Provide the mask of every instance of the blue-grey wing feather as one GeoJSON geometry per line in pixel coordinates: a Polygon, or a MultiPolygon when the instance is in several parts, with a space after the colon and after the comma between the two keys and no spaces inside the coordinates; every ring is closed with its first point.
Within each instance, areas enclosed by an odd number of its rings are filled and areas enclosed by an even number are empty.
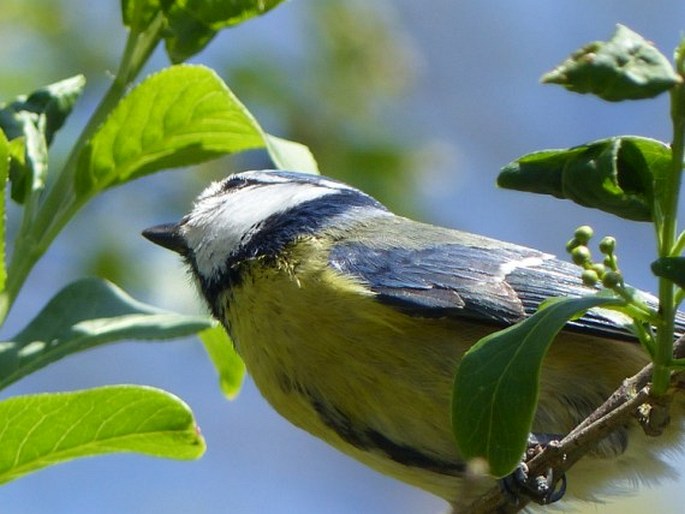
{"type": "MultiPolygon", "coordinates": [[[[387,241],[375,247],[359,242],[338,243],[330,252],[329,265],[347,275],[353,275],[375,293],[378,300],[408,315],[431,318],[460,318],[506,326],[517,322],[532,314],[543,300],[552,297],[565,297],[592,294],[597,291],[582,284],[578,267],[533,249],[501,243],[477,236],[466,240],[465,244],[457,242],[459,232],[445,231],[449,235],[456,234],[444,243],[435,244],[433,236],[411,246],[395,245],[387,241]]],[[[603,310],[593,310],[581,318],[570,323],[569,328],[604,337],[634,339],[629,326],[618,314],[603,310]]]]}

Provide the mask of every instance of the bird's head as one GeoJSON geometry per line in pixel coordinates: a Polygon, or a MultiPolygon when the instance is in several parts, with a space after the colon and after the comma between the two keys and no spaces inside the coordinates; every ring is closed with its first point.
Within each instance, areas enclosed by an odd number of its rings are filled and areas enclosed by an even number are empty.
{"type": "Polygon", "coordinates": [[[189,264],[202,284],[221,282],[236,264],[261,256],[275,257],[289,243],[304,235],[314,236],[327,229],[344,227],[360,217],[387,213],[386,209],[373,198],[350,186],[326,177],[304,173],[264,170],[237,173],[207,187],[197,199],[191,211],[177,223],[160,225],[144,230],[143,235],[152,242],[181,254],[189,264]]]}

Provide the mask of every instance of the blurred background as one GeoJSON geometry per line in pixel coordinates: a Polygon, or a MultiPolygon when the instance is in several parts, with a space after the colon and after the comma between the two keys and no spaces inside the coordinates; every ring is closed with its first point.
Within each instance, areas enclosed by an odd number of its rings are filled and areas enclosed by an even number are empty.
{"type": "MultiPolygon", "coordinates": [[[[623,272],[634,285],[654,291],[656,283],[647,270],[655,254],[652,229],[553,199],[497,189],[494,181],[501,166],[522,154],[544,148],[565,147],[618,134],[638,134],[669,141],[670,131],[666,98],[616,105],[539,84],[539,77],[584,43],[611,36],[616,23],[623,23],[651,40],[669,57],[685,27],[685,3],[653,3],[636,0],[470,1],[290,0],[263,17],[223,32],[193,61],[212,65],[268,131],[310,146],[324,173],[346,180],[378,197],[399,213],[561,254],[575,226],[590,223],[598,235],[616,235],[623,272]]],[[[440,500],[368,470],[283,421],[265,404],[249,379],[237,399],[229,403],[221,395],[213,369],[197,340],[157,343],[121,343],[66,359],[4,390],[1,397],[34,392],[71,390],[117,383],[148,384],[174,392],[192,406],[208,445],[207,454],[198,462],[174,462],[132,455],[114,455],[70,462],[18,480],[0,488],[1,513],[138,513],[437,513],[445,508],[440,500]]],[[[24,326],[51,296],[70,281],[87,274],[107,277],[141,300],[187,313],[203,310],[178,259],[143,240],[138,234],[146,226],[178,219],[208,182],[240,169],[270,166],[263,152],[254,152],[194,168],[157,174],[100,196],[81,212],[34,271],[0,337],[7,338],[24,326]]],[[[58,134],[51,158],[55,170],[105,88],[118,63],[126,35],[120,21],[119,2],[62,0],[3,0],[0,9],[0,101],[79,73],[85,73],[89,86],[66,127],[58,134]]],[[[601,505],[578,505],[578,512],[680,512],[685,501],[685,477],[601,505]]],[[[159,51],[145,73],[168,65],[165,55],[159,51]]],[[[685,471],[683,456],[668,457],[673,466],[685,471]]],[[[10,210],[10,237],[15,218],[10,210]]]]}

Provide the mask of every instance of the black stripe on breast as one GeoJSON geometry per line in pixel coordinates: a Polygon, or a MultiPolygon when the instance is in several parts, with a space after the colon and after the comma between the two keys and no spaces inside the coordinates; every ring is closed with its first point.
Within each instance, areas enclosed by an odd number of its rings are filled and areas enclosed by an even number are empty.
{"type": "Polygon", "coordinates": [[[355,426],[350,417],[340,410],[321,399],[310,393],[305,393],[323,423],[334,431],[345,441],[353,446],[362,450],[384,454],[387,458],[405,466],[424,469],[440,474],[452,476],[458,476],[464,473],[466,468],[465,463],[447,461],[427,454],[413,447],[400,443],[389,438],[375,428],[355,426]]]}

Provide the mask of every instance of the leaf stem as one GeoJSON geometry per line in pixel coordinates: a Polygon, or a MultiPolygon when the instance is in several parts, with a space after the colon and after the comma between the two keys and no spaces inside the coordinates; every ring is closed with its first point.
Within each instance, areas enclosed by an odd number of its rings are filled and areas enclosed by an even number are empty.
{"type": "Polygon", "coordinates": [[[685,232],[681,232],[676,241],[673,253],[673,255],[681,255],[685,249],[685,232]]]}
{"type": "Polygon", "coordinates": [[[100,126],[119,102],[150,56],[161,40],[161,33],[166,23],[161,11],[143,32],[134,31],[130,32],[117,74],[75,143],[56,179],[47,189],[43,201],[39,204],[33,199],[29,200],[32,209],[25,211],[20,232],[17,237],[7,273],[8,277],[5,290],[0,293],[0,323],[4,322],[23,284],[36,263],[42,256],[59,233],[90,197],[79,197],[74,188],[74,178],[81,153],[100,126]]]}
{"type": "MultiPolygon", "coordinates": [[[[671,91],[671,117],[673,129],[671,148],[672,154],[671,165],[667,175],[657,177],[655,181],[655,221],[657,232],[659,257],[668,257],[679,253],[681,244],[677,236],[677,213],[685,147],[685,94],[682,83],[675,86],[671,91]]],[[[659,278],[658,284],[660,305],[659,309],[660,317],[657,329],[657,341],[654,355],[653,394],[663,396],[669,385],[673,350],[674,322],[676,311],[676,302],[675,285],[669,279],[659,278]]],[[[677,54],[676,67],[681,76],[683,68],[683,44],[677,54]]]]}

